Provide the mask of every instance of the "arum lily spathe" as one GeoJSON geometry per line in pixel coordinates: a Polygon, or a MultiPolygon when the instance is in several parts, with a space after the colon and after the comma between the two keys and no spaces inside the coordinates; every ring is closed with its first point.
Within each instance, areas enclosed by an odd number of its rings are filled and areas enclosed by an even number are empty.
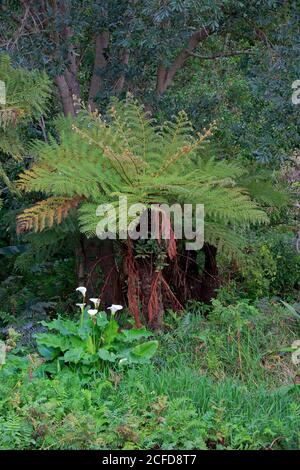
{"type": "Polygon", "coordinates": [[[85,308],[84,307],[87,305],[84,303],[77,303],[76,306],[78,306],[81,310],[85,308]]]}
{"type": "Polygon", "coordinates": [[[120,358],[119,365],[121,365],[126,364],[128,361],[128,359],[126,358],[122,358],[121,360],[120,358]]]}
{"type": "Polygon", "coordinates": [[[121,305],[117,305],[113,304],[109,307],[108,308],[110,311],[111,309],[111,312],[113,315],[118,311],[123,309],[123,306],[121,305]]]}
{"type": "Polygon", "coordinates": [[[87,287],[79,286],[81,287],[77,287],[76,290],[77,291],[78,291],[83,295],[81,296],[85,297],[87,289],[85,288],[87,287]]]}
{"type": "Polygon", "coordinates": [[[100,298],[90,298],[89,300],[94,303],[95,307],[98,308],[100,304],[100,298]]]}
{"type": "MultiPolygon", "coordinates": [[[[79,305],[81,309],[81,313],[80,326],[82,326],[83,325],[84,313],[85,302],[81,304],[77,304],[78,307],[79,305]]],[[[83,298],[83,300],[85,300],[86,292],[87,291],[86,287],[82,286],[80,286],[76,288],[76,291],[80,292],[82,294],[83,298]]]]}
{"type": "Polygon", "coordinates": [[[98,310],[96,309],[89,309],[88,312],[89,315],[93,317],[98,313],[98,310]]]}

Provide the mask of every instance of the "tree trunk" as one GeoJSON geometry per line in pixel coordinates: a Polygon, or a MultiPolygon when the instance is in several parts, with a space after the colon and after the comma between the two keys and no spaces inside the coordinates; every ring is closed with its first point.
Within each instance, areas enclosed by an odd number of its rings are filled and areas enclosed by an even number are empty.
{"type": "MultiPolygon", "coordinates": [[[[120,76],[114,85],[113,89],[117,96],[119,94],[123,91],[125,80],[125,73],[123,70],[120,76]]],[[[120,60],[120,62],[123,66],[124,67],[128,66],[129,62],[129,53],[125,48],[122,52],[120,60]]]]}
{"type": "Polygon", "coordinates": [[[157,95],[162,95],[167,89],[169,87],[178,71],[183,67],[186,61],[189,57],[191,52],[195,50],[199,43],[203,41],[214,32],[211,27],[203,27],[202,29],[194,32],[190,37],[186,48],[181,50],[178,54],[173,62],[169,68],[167,68],[161,63],[159,64],[157,72],[157,78],[156,91],[157,95]]]}
{"type": "Polygon", "coordinates": [[[211,245],[205,242],[203,249],[205,257],[204,267],[202,273],[197,261],[197,251],[190,250],[183,250],[173,262],[169,266],[165,271],[165,278],[170,285],[175,296],[182,305],[191,300],[197,300],[206,303],[210,303],[211,299],[216,297],[217,290],[220,286],[217,263],[216,259],[217,249],[211,245]]]}
{"type": "Polygon", "coordinates": [[[161,273],[155,270],[153,259],[152,257],[145,257],[137,262],[136,264],[139,277],[139,286],[140,300],[143,320],[148,326],[150,328],[154,330],[162,328],[164,309],[162,298],[162,286],[160,277],[161,273]]]}
{"type": "Polygon", "coordinates": [[[87,295],[90,297],[101,297],[101,304],[106,307],[115,304],[123,303],[119,272],[115,257],[113,242],[112,240],[100,240],[97,238],[88,239],[83,237],[84,264],[85,280],[85,285],[87,289],[87,295]]]}
{"type": "Polygon", "coordinates": [[[95,54],[94,67],[92,76],[90,84],[89,97],[89,104],[94,111],[95,107],[95,100],[98,94],[102,87],[102,79],[101,74],[105,68],[107,63],[105,52],[108,46],[109,42],[109,35],[108,31],[104,31],[95,37],[95,54]]]}
{"type": "Polygon", "coordinates": [[[203,275],[201,285],[200,300],[205,303],[209,303],[215,298],[217,294],[217,290],[220,286],[220,282],[218,270],[216,257],[217,253],[217,248],[205,242],[203,248],[205,256],[204,272],[203,275]]]}
{"type": "Polygon", "coordinates": [[[58,88],[60,95],[62,105],[64,114],[66,116],[70,115],[74,117],[75,117],[76,114],[74,105],[73,96],[72,90],[70,89],[64,74],[63,75],[57,76],[54,81],[58,88]]]}
{"type": "Polygon", "coordinates": [[[162,292],[162,287],[161,272],[155,272],[152,279],[151,288],[151,294],[148,307],[148,324],[151,330],[161,330],[163,326],[163,319],[165,311],[162,292]]]}
{"type": "Polygon", "coordinates": [[[76,245],[75,252],[76,270],[76,274],[77,286],[85,286],[85,256],[84,251],[83,236],[81,235],[76,245]]]}
{"type": "Polygon", "coordinates": [[[137,260],[136,264],[139,276],[139,286],[140,300],[142,315],[144,322],[148,323],[148,310],[149,302],[151,294],[151,283],[153,275],[153,271],[154,267],[153,265],[152,258],[147,257],[140,260],[137,260]]]}

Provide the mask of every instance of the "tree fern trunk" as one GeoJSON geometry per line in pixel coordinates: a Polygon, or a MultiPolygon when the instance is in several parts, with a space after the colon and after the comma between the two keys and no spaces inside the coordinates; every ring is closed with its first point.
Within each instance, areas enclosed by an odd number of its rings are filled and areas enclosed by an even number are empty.
{"type": "Polygon", "coordinates": [[[164,306],[162,299],[162,287],[158,272],[154,270],[154,265],[152,257],[146,257],[137,264],[138,268],[140,284],[139,289],[143,320],[152,330],[161,329],[163,325],[164,306]]]}
{"type": "Polygon", "coordinates": [[[83,240],[83,236],[80,236],[75,248],[76,266],[76,275],[77,285],[80,286],[84,286],[85,284],[85,258],[83,240]]]}
{"type": "Polygon", "coordinates": [[[118,267],[116,263],[114,249],[112,240],[100,240],[97,238],[88,239],[84,237],[84,259],[85,285],[87,288],[87,295],[90,297],[101,297],[101,305],[105,307],[115,304],[119,304],[123,302],[118,267]]]}
{"type": "Polygon", "coordinates": [[[205,303],[210,303],[212,299],[216,297],[217,293],[217,290],[220,286],[220,282],[218,269],[216,255],[217,257],[217,248],[213,246],[208,243],[204,243],[203,249],[205,257],[204,271],[202,278],[200,296],[200,300],[205,303]]]}
{"type": "Polygon", "coordinates": [[[165,272],[165,277],[172,288],[174,294],[183,306],[188,300],[197,300],[206,303],[210,303],[211,299],[215,298],[220,284],[216,257],[217,253],[217,248],[205,242],[203,249],[205,258],[204,265],[202,272],[197,260],[197,251],[192,251],[182,250],[176,260],[169,265],[165,272]]]}

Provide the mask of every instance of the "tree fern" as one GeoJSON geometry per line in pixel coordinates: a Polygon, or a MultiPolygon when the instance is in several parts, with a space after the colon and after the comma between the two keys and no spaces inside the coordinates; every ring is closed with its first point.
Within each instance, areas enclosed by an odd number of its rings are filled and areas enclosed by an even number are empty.
{"type": "Polygon", "coordinates": [[[6,104],[0,104],[0,148],[3,152],[19,158],[24,150],[24,143],[22,140],[22,127],[32,120],[37,118],[46,111],[47,102],[50,94],[50,81],[45,73],[34,71],[28,71],[20,67],[16,67],[12,66],[9,56],[3,53],[0,57],[0,79],[5,85],[6,104]]]}
{"type": "Polygon", "coordinates": [[[240,179],[246,175],[246,170],[235,163],[207,158],[206,146],[213,130],[213,126],[196,136],[184,112],[180,113],[172,122],[167,122],[162,126],[158,126],[130,96],[125,102],[114,100],[111,104],[105,119],[96,112],[92,113],[83,108],[76,120],[62,119],[57,120],[58,142],[52,137],[48,143],[36,141],[30,150],[38,156],[35,164],[20,176],[18,184],[20,189],[29,192],[41,192],[50,198],[25,211],[18,219],[18,231],[33,229],[40,230],[59,222],[69,211],[61,209],[64,197],[67,207],[78,207],[78,220],[81,231],[91,236],[95,234],[98,221],[95,211],[98,204],[109,202],[118,209],[119,195],[128,196],[128,204],[143,203],[149,207],[152,203],[204,204],[206,229],[205,234],[205,241],[218,246],[229,254],[236,255],[241,251],[237,248],[241,243],[235,244],[233,234],[252,224],[268,222],[267,215],[250,196],[250,192],[239,184],[240,179]]]}

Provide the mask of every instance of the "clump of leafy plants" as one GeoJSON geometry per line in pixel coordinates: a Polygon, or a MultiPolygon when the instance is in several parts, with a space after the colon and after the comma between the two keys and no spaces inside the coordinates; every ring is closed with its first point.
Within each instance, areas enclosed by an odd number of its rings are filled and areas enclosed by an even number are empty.
{"type": "MultiPolygon", "coordinates": [[[[230,310],[219,304],[214,307],[216,317],[213,321],[202,315],[187,315],[178,319],[178,326],[168,333],[161,336],[159,357],[147,364],[110,371],[96,376],[82,374],[65,366],[58,374],[49,376],[40,365],[40,358],[35,354],[24,355],[9,353],[5,364],[0,371],[0,449],[62,449],[127,450],[132,449],[179,450],[208,449],[267,450],[299,449],[300,414],[299,386],[290,380],[286,384],[279,369],[275,370],[278,380],[270,382],[262,374],[250,375],[248,367],[255,367],[255,359],[252,355],[245,356],[245,331],[247,319],[256,319],[259,313],[242,304],[235,306],[234,319],[230,317],[230,310]],[[226,344],[227,329],[232,322],[235,330],[239,316],[243,321],[240,327],[243,358],[243,382],[238,377],[237,348],[231,353],[232,340],[226,344]],[[225,377],[214,367],[213,357],[210,352],[227,363],[225,377]],[[209,363],[205,371],[205,363],[209,363]]],[[[282,331],[282,336],[288,336],[282,318],[277,320],[277,310],[272,306],[269,319],[256,334],[252,328],[253,356],[258,345],[265,336],[267,345],[274,337],[274,343],[268,345],[273,349],[278,335],[274,329],[277,324],[282,331]]],[[[290,323],[289,314],[284,317],[284,322],[290,323]]],[[[293,339],[287,338],[287,345],[293,339]]],[[[280,370],[285,367],[281,361],[280,370]]]]}
{"type": "Polygon", "coordinates": [[[157,340],[147,340],[152,334],[144,328],[138,329],[121,329],[115,317],[115,313],[124,307],[117,305],[113,305],[109,308],[111,312],[110,317],[103,311],[99,311],[99,299],[89,299],[94,303],[95,309],[89,308],[85,302],[86,290],[83,286],[77,289],[83,294],[83,303],[77,304],[81,310],[81,318],[77,321],[60,317],[49,322],[41,322],[48,332],[36,334],[37,346],[39,353],[47,362],[46,369],[50,372],[59,372],[65,366],[81,369],[83,373],[93,373],[104,370],[107,365],[116,364],[120,366],[145,363],[153,357],[158,347],[157,340]]]}

